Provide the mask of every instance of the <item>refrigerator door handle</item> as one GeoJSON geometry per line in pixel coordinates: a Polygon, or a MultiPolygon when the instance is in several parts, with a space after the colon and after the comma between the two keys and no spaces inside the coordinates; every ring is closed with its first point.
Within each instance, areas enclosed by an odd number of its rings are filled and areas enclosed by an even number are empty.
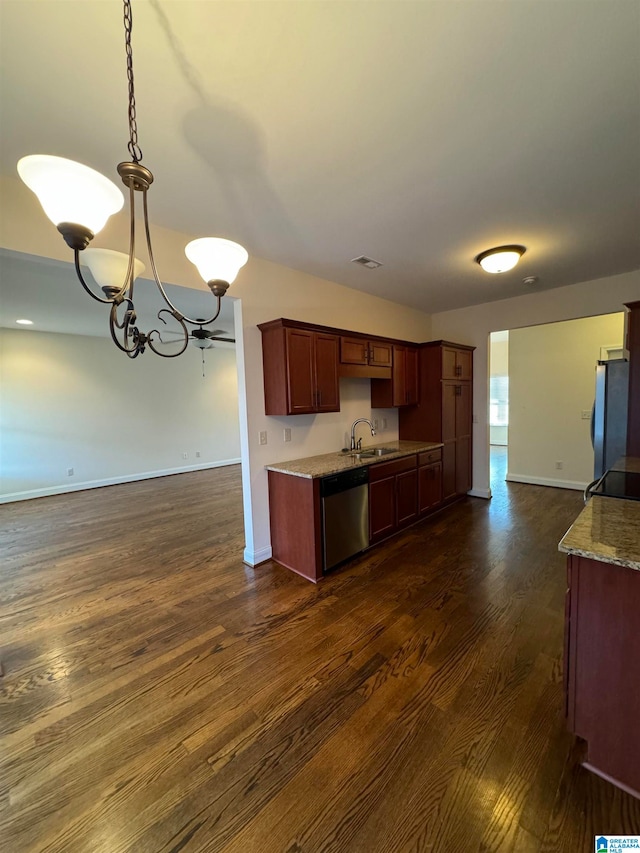
{"type": "Polygon", "coordinates": [[[590,421],[590,434],[592,449],[596,450],[595,449],[595,398],[593,403],[590,421]]]}

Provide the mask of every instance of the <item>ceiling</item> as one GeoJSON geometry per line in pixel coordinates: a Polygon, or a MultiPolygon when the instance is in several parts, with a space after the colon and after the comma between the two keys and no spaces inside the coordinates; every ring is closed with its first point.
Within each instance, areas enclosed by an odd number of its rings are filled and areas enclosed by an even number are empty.
{"type": "MultiPolygon", "coordinates": [[[[640,268],[640,2],[577,0],[459,0],[455,2],[379,0],[218,1],[133,0],[133,40],[139,134],[145,163],[157,177],[150,194],[151,219],[156,224],[195,235],[217,234],[239,240],[255,255],[432,313],[529,292],[521,279],[538,275],[537,289],[547,289],[640,268]],[[478,251],[505,243],[522,243],[528,250],[514,271],[498,276],[485,274],[473,260],[478,251]],[[362,253],[384,263],[372,271],[349,262],[362,253]]],[[[14,175],[17,158],[28,153],[51,153],[80,160],[115,178],[115,163],[127,158],[126,83],[120,0],[2,0],[0,66],[3,130],[0,171],[14,175]]]]}

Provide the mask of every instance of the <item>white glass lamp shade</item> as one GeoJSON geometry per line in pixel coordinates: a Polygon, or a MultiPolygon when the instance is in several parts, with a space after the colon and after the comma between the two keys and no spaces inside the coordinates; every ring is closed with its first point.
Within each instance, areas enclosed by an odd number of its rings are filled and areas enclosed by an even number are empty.
{"type": "MultiPolygon", "coordinates": [[[[129,259],[127,254],[106,249],[89,248],[83,251],[81,257],[81,262],[88,267],[96,283],[101,287],[115,287],[119,289],[124,285],[129,259]]],[[[136,258],[134,262],[133,276],[134,280],[144,272],[145,268],[144,264],[136,258]]]]}
{"type": "Polygon", "coordinates": [[[477,256],[476,260],[485,271],[494,274],[506,272],[514,268],[525,251],[525,247],[513,245],[509,246],[500,247],[483,252],[477,256]]]}
{"type": "Polygon", "coordinates": [[[234,281],[240,268],[245,265],[248,259],[248,253],[243,247],[236,243],[222,238],[201,238],[190,242],[185,248],[185,253],[187,257],[197,268],[204,281],[222,280],[230,284],[234,281]]]}
{"type": "Polygon", "coordinates": [[[82,164],[60,157],[45,155],[32,155],[21,158],[17,165],[19,175],[24,182],[37,196],[47,216],[56,226],[64,222],[82,225],[95,234],[101,230],[110,216],[120,210],[124,204],[124,195],[115,184],[98,172],[82,164]]]}
{"type": "Polygon", "coordinates": [[[192,344],[196,347],[202,350],[214,347],[214,342],[208,339],[193,339],[192,344]]]}

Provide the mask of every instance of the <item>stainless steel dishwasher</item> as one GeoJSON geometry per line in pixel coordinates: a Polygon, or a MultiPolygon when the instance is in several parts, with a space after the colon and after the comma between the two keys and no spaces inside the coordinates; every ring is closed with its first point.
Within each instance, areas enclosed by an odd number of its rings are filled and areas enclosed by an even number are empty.
{"type": "Polygon", "coordinates": [[[325,572],[369,546],[369,506],[368,485],[369,475],[368,466],[326,477],[321,480],[320,487],[322,514],[323,566],[325,572]]]}

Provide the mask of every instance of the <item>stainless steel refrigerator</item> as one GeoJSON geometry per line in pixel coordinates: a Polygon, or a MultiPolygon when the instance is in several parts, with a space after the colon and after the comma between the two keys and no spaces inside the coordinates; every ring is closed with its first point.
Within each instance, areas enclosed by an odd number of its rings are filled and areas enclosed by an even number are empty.
{"type": "Polygon", "coordinates": [[[596,381],[595,398],[591,422],[591,435],[594,452],[594,477],[599,479],[626,451],[629,374],[629,361],[622,359],[597,362],[596,370],[596,381]]]}

